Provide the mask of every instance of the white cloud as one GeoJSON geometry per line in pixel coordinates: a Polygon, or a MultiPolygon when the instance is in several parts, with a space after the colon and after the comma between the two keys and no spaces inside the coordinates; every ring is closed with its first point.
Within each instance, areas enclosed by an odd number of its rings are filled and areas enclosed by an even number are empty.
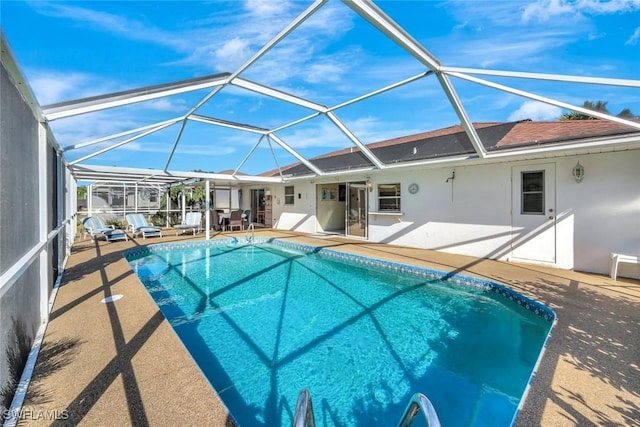
{"type": "MultiPolygon", "coordinates": [[[[304,126],[299,126],[282,135],[282,139],[288,144],[297,150],[305,150],[319,148],[324,152],[332,150],[355,147],[354,143],[343,134],[333,123],[323,121],[304,126]]],[[[383,121],[373,116],[363,116],[356,119],[345,121],[345,124],[361,142],[367,144],[397,137],[401,135],[408,135],[424,131],[424,128],[406,128],[404,123],[397,123],[389,121],[383,121]]]]}
{"type": "MultiPolygon", "coordinates": [[[[523,3],[502,1],[484,2],[454,1],[448,11],[456,21],[465,24],[455,26],[452,33],[439,39],[425,39],[425,47],[432,50],[446,65],[458,65],[487,68],[492,67],[498,68],[527,67],[527,64],[540,63],[542,58],[580,37],[577,33],[576,26],[554,21],[547,22],[543,25],[536,22],[528,23],[525,27],[518,18],[524,11],[523,3]]],[[[589,31],[589,27],[579,26],[580,31],[589,31]]]]}
{"type": "Polygon", "coordinates": [[[361,141],[366,144],[378,142],[402,136],[414,134],[425,131],[423,122],[416,125],[420,127],[406,127],[407,123],[402,122],[384,121],[372,116],[365,116],[345,123],[361,141]]]}
{"type": "Polygon", "coordinates": [[[294,128],[292,131],[284,133],[282,138],[284,142],[296,149],[303,149],[317,147],[323,147],[332,149],[339,148],[343,148],[348,145],[345,136],[337,127],[330,123],[322,122],[294,128]]]}
{"type": "Polygon", "coordinates": [[[588,0],[579,0],[575,1],[561,0],[539,0],[524,7],[522,15],[522,19],[526,22],[531,20],[548,21],[552,18],[562,15],[570,15],[574,16],[589,15],[599,15],[626,12],[630,12],[640,10],[640,0],[612,0],[608,1],[588,0]]]}
{"type": "Polygon", "coordinates": [[[236,37],[223,43],[221,47],[213,51],[213,58],[215,61],[217,66],[223,70],[227,70],[229,71],[234,70],[247,60],[253,52],[249,41],[238,37],[236,37]]]}
{"type": "MultiPolygon", "coordinates": [[[[40,105],[45,106],[57,103],[117,92],[125,89],[115,83],[100,76],[79,72],[65,72],[45,70],[26,70],[29,78],[30,85],[40,105]]],[[[175,98],[163,98],[136,104],[137,110],[144,109],[155,111],[181,112],[187,109],[185,99],[175,98]]]]}
{"type": "Polygon", "coordinates": [[[526,101],[515,111],[508,118],[509,121],[515,121],[529,119],[536,121],[553,120],[559,118],[563,111],[558,107],[536,101],[526,101]]]}
{"type": "Polygon", "coordinates": [[[633,46],[637,45],[637,44],[640,39],[640,27],[636,27],[635,31],[631,37],[625,42],[625,45],[629,45],[633,46]]]}
{"type": "MultiPolygon", "coordinates": [[[[61,120],[52,121],[50,125],[59,143],[65,147],[82,143],[99,138],[117,134],[125,130],[134,129],[142,126],[139,121],[140,117],[135,117],[131,115],[123,114],[107,110],[101,112],[71,117],[61,120]]],[[[125,138],[121,138],[118,140],[112,140],[102,145],[97,144],[77,149],[72,151],[74,155],[86,154],[94,152],[98,150],[102,147],[110,145],[125,138]]]]}
{"type": "Polygon", "coordinates": [[[187,110],[186,102],[182,99],[176,99],[160,98],[143,103],[139,104],[143,107],[151,110],[160,111],[179,112],[187,110]]]}
{"type": "Polygon", "coordinates": [[[51,2],[34,2],[34,9],[42,14],[68,20],[79,26],[87,26],[94,30],[105,32],[125,39],[145,42],[170,48],[175,52],[185,55],[183,61],[174,61],[173,64],[190,64],[220,71],[232,71],[268,40],[293,17],[285,13],[287,2],[270,2],[256,0],[246,2],[245,8],[249,11],[245,13],[236,11],[235,15],[228,15],[212,13],[213,18],[184,23],[176,29],[160,28],[148,22],[131,18],[121,15],[81,7],[58,4],[51,2]]]}
{"type": "Polygon", "coordinates": [[[563,0],[540,0],[524,7],[522,15],[523,22],[527,22],[536,19],[542,21],[548,21],[551,17],[564,14],[571,14],[575,12],[574,7],[563,0]]]}
{"type": "MultiPolygon", "coordinates": [[[[95,159],[99,160],[109,158],[105,156],[117,156],[126,153],[136,152],[161,155],[160,163],[153,166],[159,168],[168,157],[174,142],[174,135],[161,135],[153,134],[124,144],[90,158],[85,161],[91,163],[95,159]]],[[[176,148],[175,155],[180,156],[187,156],[194,155],[200,157],[204,156],[218,158],[230,155],[236,154],[238,145],[233,139],[229,140],[225,140],[216,143],[215,146],[204,144],[199,144],[186,140],[182,140],[176,148]]],[[[72,150],[66,153],[67,158],[72,161],[87,155],[98,152],[125,140],[132,136],[127,136],[72,150]]],[[[91,138],[85,138],[87,141],[91,138]]]]}
{"type": "Polygon", "coordinates": [[[587,38],[591,41],[606,37],[606,32],[601,31],[597,33],[590,33],[587,38]]]}
{"type": "Polygon", "coordinates": [[[575,37],[574,31],[567,27],[566,29],[551,29],[536,31],[536,37],[531,37],[530,33],[517,30],[496,31],[495,35],[486,35],[459,45],[447,52],[449,56],[448,63],[458,65],[463,64],[467,66],[477,64],[484,68],[504,66],[509,63],[521,67],[523,63],[535,62],[539,57],[548,55],[549,50],[566,44],[575,37]]]}
{"type": "Polygon", "coordinates": [[[307,69],[307,73],[306,80],[312,83],[327,83],[340,81],[340,78],[344,69],[344,64],[327,62],[325,63],[319,63],[311,64],[307,69]]]}
{"type": "Polygon", "coordinates": [[[579,0],[575,3],[577,9],[581,11],[597,14],[610,14],[624,12],[630,12],[640,10],[640,0],[612,0],[608,1],[590,0],[579,0]]]}
{"type": "MultiPolygon", "coordinates": [[[[233,15],[219,17],[214,14],[209,18],[194,22],[189,31],[182,31],[176,37],[183,39],[188,48],[180,50],[185,56],[174,64],[193,66],[219,72],[233,72],[283,29],[303,10],[301,2],[293,2],[258,0],[248,0],[243,3],[243,10],[236,10],[233,15]]],[[[271,48],[257,63],[252,65],[247,72],[260,76],[260,81],[269,84],[281,81],[303,78],[307,75],[305,67],[319,62],[318,55],[328,41],[338,39],[350,29],[353,15],[343,13],[344,6],[333,3],[327,3],[318,11],[284,39],[271,48]]]]}
{"type": "Polygon", "coordinates": [[[30,84],[41,106],[73,99],[76,99],[99,94],[101,89],[104,89],[104,85],[98,85],[95,78],[88,74],[76,72],[42,71],[28,71],[30,84]]]}
{"type": "Polygon", "coordinates": [[[177,48],[184,47],[179,37],[175,37],[169,32],[151,25],[117,15],[86,8],[61,4],[52,2],[34,2],[33,4],[37,11],[43,14],[55,17],[68,19],[75,22],[79,25],[87,26],[91,28],[114,34],[127,39],[146,41],[165,46],[177,48]]]}
{"type": "Polygon", "coordinates": [[[276,17],[281,15],[286,12],[286,10],[290,8],[290,3],[285,1],[261,0],[246,0],[243,8],[251,14],[265,18],[272,17],[276,17]]]}
{"type": "Polygon", "coordinates": [[[263,103],[262,99],[258,99],[257,103],[255,103],[250,106],[248,111],[252,113],[259,112],[263,105],[263,103]]]}
{"type": "MultiPolygon", "coordinates": [[[[107,12],[71,5],[35,2],[33,8],[41,14],[71,21],[73,25],[84,26],[125,39],[145,42],[168,47],[183,59],[173,60],[164,65],[182,66],[186,65],[209,72],[233,72],[261,48],[298,15],[305,7],[299,2],[260,0],[247,0],[237,9],[212,7],[208,16],[201,16],[188,22],[176,22],[176,29],[162,28],[149,22],[120,13],[107,12]]],[[[328,2],[298,28],[279,43],[247,71],[259,76],[262,83],[273,84],[301,79],[316,83],[328,80],[337,84],[344,76],[340,64],[345,63],[343,57],[331,55],[322,57],[318,54],[330,43],[338,39],[353,26],[354,13],[344,13],[344,5],[328,2]]],[[[48,100],[59,101],[59,90],[46,96],[48,100]]],[[[355,63],[358,52],[351,50],[349,63],[355,63]]],[[[52,85],[50,91],[57,90],[52,85]]],[[[75,95],[68,98],[79,98],[75,95]]]]}

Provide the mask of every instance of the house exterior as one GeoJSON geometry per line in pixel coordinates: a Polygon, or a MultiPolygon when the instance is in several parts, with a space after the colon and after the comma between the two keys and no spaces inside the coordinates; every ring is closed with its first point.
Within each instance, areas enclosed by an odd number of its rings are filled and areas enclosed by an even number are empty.
{"type": "MultiPolygon", "coordinates": [[[[272,226],[277,229],[313,233],[337,233],[370,241],[443,251],[477,257],[538,264],[601,274],[609,274],[612,252],[640,256],[640,131],[602,119],[584,121],[484,123],[474,125],[489,155],[483,159],[476,156],[466,133],[458,126],[368,145],[369,149],[389,167],[376,170],[358,150],[343,150],[310,160],[317,166],[333,174],[317,178],[302,164],[292,165],[281,170],[288,182],[271,186],[266,192],[272,207],[272,226]]],[[[640,278],[640,265],[620,264],[618,276],[640,278]]]]}

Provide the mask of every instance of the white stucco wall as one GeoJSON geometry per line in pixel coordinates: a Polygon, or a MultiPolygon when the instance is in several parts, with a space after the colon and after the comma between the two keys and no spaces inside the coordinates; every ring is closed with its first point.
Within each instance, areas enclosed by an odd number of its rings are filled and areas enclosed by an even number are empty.
{"type": "MultiPolygon", "coordinates": [[[[377,184],[401,182],[402,186],[402,215],[394,216],[370,214],[369,219],[369,240],[480,257],[509,260],[511,256],[511,240],[517,236],[512,229],[511,207],[512,203],[512,189],[511,178],[513,166],[555,165],[555,229],[556,261],[549,266],[603,274],[609,273],[611,252],[640,255],[640,150],[627,151],[559,157],[537,160],[456,167],[454,181],[446,182],[454,169],[450,167],[415,171],[398,170],[369,173],[375,189],[377,184]],[[572,169],[578,161],[585,167],[585,178],[578,184],[572,176],[572,169]],[[412,182],[419,185],[419,192],[413,196],[407,189],[412,182]]],[[[277,220],[275,228],[312,233],[317,231],[315,183],[295,181],[296,200],[293,206],[283,206],[284,187],[275,188],[274,216],[277,220]]],[[[619,264],[620,277],[640,278],[640,265],[619,264]]],[[[376,190],[370,193],[369,211],[377,211],[376,190]]],[[[362,180],[362,176],[351,180],[362,180]]]]}
{"type": "MultiPolygon", "coordinates": [[[[557,173],[558,198],[557,204],[559,211],[571,211],[575,229],[573,242],[575,257],[575,270],[607,274],[610,266],[609,252],[614,252],[640,256],[640,150],[562,158],[557,160],[557,170],[564,173],[557,173]],[[571,175],[571,170],[578,160],[585,167],[585,177],[581,183],[576,183],[571,175]]],[[[620,264],[619,276],[640,278],[640,265],[620,264]]]]}
{"type": "MultiPolygon", "coordinates": [[[[398,172],[378,174],[373,179],[375,188],[378,183],[402,182],[402,217],[390,217],[374,215],[370,219],[370,239],[376,241],[477,256],[497,258],[503,255],[502,247],[510,240],[510,168],[500,165],[486,165],[473,167],[460,167],[455,169],[455,179],[446,182],[453,172],[451,168],[426,170],[414,172],[398,172]],[[408,186],[412,183],[418,184],[420,190],[414,196],[408,192],[408,186]]],[[[375,210],[375,190],[372,194],[373,210],[375,210]]]]}
{"type": "Polygon", "coordinates": [[[294,185],[294,205],[284,205],[284,185],[278,186],[273,186],[272,196],[274,196],[273,209],[273,228],[284,230],[294,230],[307,233],[316,233],[316,211],[315,206],[316,202],[315,195],[315,185],[309,182],[298,181],[286,185],[294,185]],[[297,195],[300,194],[300,199],[297,195]]]}

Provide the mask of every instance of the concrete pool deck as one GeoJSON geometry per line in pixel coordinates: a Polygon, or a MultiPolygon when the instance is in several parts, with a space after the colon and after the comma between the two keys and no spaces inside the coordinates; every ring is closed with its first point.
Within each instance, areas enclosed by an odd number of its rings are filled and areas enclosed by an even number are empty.
{"type": "MultiPolygon", "coordinates": [[[[175,236],[169,231],[165,237],[113,242],[76,240],[52,309],[33,379],[22,412],[21,425],[135,425],[234,426],[225,408],[122,255],[122,251],[139,246],[203,238],[203,234],[175,236]],[[106,297],[123,296],[110,304],[101,302],[106,297]]],[[[274,237],[442,270],[481,277],[499,282],[552,307],[558,319],[516,424],[520,426],[620,426],[639,425],[640,413],[640,281],[622,278],[615,281],[603,276],[522,264],[509,263],[329,236],[316,236],[270,230],[256,230],[255,237],[274,237]]],[[[242,233],[217,233],[214,237],[246,236],[242,233]]]]}

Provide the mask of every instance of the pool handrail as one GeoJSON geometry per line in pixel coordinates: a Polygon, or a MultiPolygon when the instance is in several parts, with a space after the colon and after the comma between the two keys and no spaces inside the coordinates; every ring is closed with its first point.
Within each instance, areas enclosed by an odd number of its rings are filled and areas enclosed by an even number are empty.
{"type": "Polygon", "coordinates": [[[294,427],[315,427],[315,418],[313,410],[313,407],[309,391],[307,389],[303,389],[299,394],[297,401],[296,406],[294,417],[294,427]]]}
{"type": "Polygon", "coordinates": [[[253,223],[250,223],[247,228],[245,236],[245,238],[247,241],[248,242],[253,243],[255,236],[255,228],[253,223]],[[249,236],[249,231],[251,231],[251,236],[249,236]]]}
{"type": "MultiPolygon", "coordinates": [[[[412,397],[407,407],[404,412],[398,427],[409,427],[413,422],[418,413],[422,411],[427,427],[442,427],[434,407],[429,399],[423,393],[415,393],[412,397]]],[[[293,427],[315,427],[315,419],[312,402],[309,391],[305,388],[299,394],[295,409],[293,427]]]]}
{"type": "Polygon", "coordinates": [[[409,427],[419,412],[422,412],[426,423],[428,427],[442,427],[434,407],[429,399],[423,393],[415,393],[412,397],[408,405],[398,426],[399,427],[409,427]]]}

